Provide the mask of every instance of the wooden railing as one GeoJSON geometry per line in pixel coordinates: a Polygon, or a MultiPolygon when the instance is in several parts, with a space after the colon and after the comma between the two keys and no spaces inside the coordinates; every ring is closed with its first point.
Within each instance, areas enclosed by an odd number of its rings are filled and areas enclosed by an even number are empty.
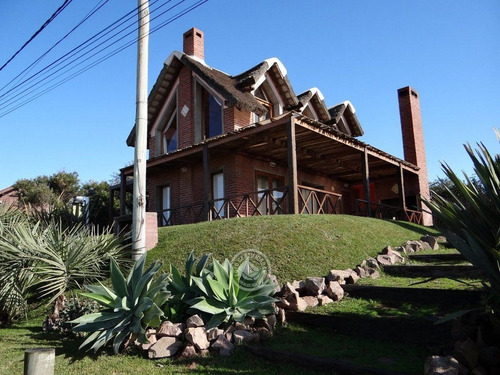
{"type": "Polygon", "coordinates": [[[342,213],[342,196],[343,195],[327,191],[306,186],[298,185],[299,213],[302,214],[337,214],[342,213]]]}
{"type": "Polygon", "coordinates": [[[356,214],[360,216],[369,216],[382,219],[386,219],[401,220],[408,221],[413,223],[422,224],[422,212],[401,207],[392,206],[374,202],[369,202],[365,200],[356,199],[356,214]],[[370,210],[368,209],[370,206],[370,210]]]}

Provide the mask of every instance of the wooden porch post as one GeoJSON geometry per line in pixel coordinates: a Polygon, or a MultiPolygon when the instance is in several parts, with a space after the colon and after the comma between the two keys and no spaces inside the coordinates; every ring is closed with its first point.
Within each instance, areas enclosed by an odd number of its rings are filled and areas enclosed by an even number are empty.
{"type": "Polygon", "coordinates": [[[405,211],[406,209],[406,204],[404,178],[404,173],[401,162],[400,164],[399,162],[399,189],[400,201],[402,206],[405,211]]]}
{"type": "Polygon", "coordinates": [[[120,177],[120,216],[121,216],[125,215],[126,211],[126,193],[127,186],[126,181],[126,177],[123,172],[121,172],[120,177]]]}
{"type": "Polygon", "coordinates": [[[209,220],[209,206],[210,184],[210,173],[209,164],[210,166],[209,158],[209,154],[208,145],[205,143],[203,146],[202,154],[203,162],[203,217],[205,221],[209,220]]]}
{"type": "Polygon", "coordinates": [[[371,202],[370,181],[369,170],[368,155],[366,147],[365,146],[362,156],[362,174],[364,191],[365,199],[367,202],[367,213],[370,218],[372,216],[371,207],[371,202]]]}
{"type": "Polygon", "coordinates": [[[296,143],[295,128],[295,123],[293,118],[290,118],[290,120],[287,124],[287,147],[288,169],[289,188],[288,213],[291,214],[298,214],[299,210],[298,199],[298,191],[297,168],[296,143]]]}

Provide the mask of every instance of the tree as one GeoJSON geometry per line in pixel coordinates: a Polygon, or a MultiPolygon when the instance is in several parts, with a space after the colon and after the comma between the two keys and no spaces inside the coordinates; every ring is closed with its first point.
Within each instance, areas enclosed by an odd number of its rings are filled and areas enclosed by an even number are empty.
{"type": "Polygon", "coordinates": [[[41,220],[47,222],[52,220],[61,221],[65,227],[74,222],[74,218],[70,206],[72,198],[79,196],[86,196],[90,198],[89,210],[90,218],[90,222],[95,225],[102,227],[109,225],[108,211],[109,185],[107,182],[101,182],[91,181],[81,184],[79,177],[77,172],[69,172],[61,171],[49,176],[41,176],[31,179],[20,179],[14,184],[14,188],[17,190],[20,203],[25,209],[33,214],[37,220],[41,220]]]}

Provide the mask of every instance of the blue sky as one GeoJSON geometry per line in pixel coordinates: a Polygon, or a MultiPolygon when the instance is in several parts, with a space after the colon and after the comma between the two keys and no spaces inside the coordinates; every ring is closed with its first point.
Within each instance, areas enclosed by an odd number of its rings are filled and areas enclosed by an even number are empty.
{"type": "MultiPolygon", "coordinates": [[[[492,129],[500,127],[500,6],[499,0],[463,1],[426,0],[420,1],[384,1],[210,0],[203,5],[150,36],[149,87],[153,85],[165,59],[174,50],[182,50],[182,33],[194,26],[205,32],[205,59],[208,64],[229,74],[237,74],[270,57],[277,57],[284,63],[296,94],[314,86],[321,89],[328,107],[348,99],[352,102],[365,133],[361,140],[399,157],[403,156],[396,89],[410,85],[420,94],[429,176],[431,181],[442,175],[439,161],[446,161],[456,170],[471,172],[471,166],[462,144],[484,142],[491,152],[499,153],[499,144],[492,129]]],[[[133,160],[133,150],[124,144],[135,119],[135,78],[136,50],[134,46],[0,119],[0,190],[21,178],[30,178],[63,170],[78,172],[82,181],[110,179],[112,174],[133,160]]],[[[62,4],[62,0],[28,1],[2,1],[0,11],[0,64],[4,63],[43,23],[62,4]]],[[[65,34],[97,4],[98,0],[74,1],[0,73],[1,88],[65,34]]],[[[62,43],[36,67],[42,67],[119,18],[137,5],[135,0],[109,0],[99,13],[62,43]]]]}

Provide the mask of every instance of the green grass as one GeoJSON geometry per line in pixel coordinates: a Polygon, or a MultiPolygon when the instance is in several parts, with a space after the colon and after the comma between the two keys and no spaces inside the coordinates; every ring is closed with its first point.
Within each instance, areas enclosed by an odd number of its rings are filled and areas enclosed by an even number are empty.
{"type": "Polygon", "coordinates": [[[307,312],[324,315],[346,314],[347,315],[358,315],[364,317],[393,317],[408,318],[425,319],[435,315],[441,315],[440,309],[435,306],[429,306],[415,305],[408,303],[399,304],[383,302],[376,300],[371,300],[351,297],[347,296],[342,301],[319,307],[308,308],[307,312]]]}
{"type": "Polygon", "coordinates": [[[237,252],[246,249],[256,249],[261,251],[269,258],[272,270],[281,283],[310,276],[325,276],[331,268],[344,269],[353,267],[368,257],[374,256],[387,245],[398,246],[410,239],[418,239],[424,234],[438,234],[435,230],[405,222],[379,220],[345,215],[284,215],[234,219],[179,226],[160,228],[158,245],[148,253],[150,260],[160,259],[168,266],[170,262],[180,269],[184,269],[184,263],[187,256],[192,249],[198,257],[205,253],[212,253],[215,258],[221,260],[225,258],[231,259],[237,252]]]}
{"type": "MultiPolygon", "coordinates": [[[[260,250],[270,259],[272,270],[282,282],[309,276],[324,275],[332,268],[344,269],[353,267],[369,256],[374,256],[387,245],[398,246],[410,239],[417,239],[424,234],[437,234],[435,230],[403,222],[387,221],[341,215],[288,215],[283,216],[235,219],[159,229],[159,245],[148,253],[148,261],[159,259],[164,261],[166,270],[170,262],[183,270],[186,256],[193,249],[197,256],[208,252],[218,259],[231,258],[240,250],[252,248],[260,250]]],[[[23,370],[24,349],[35,347],[56,347],[56,366],[55,373],[68,375],[85,374],[108,374],[119,375],[143,373],[154,374],[310,374],[314,372],[281,362],[271,363],[256,357],[239,348],[228,358],[210,357],[184,361],[160,360],[155,361],[147,360],[136,354],[114,356],[109,349],[96,354],[82,352],[77,349],[82,340],[43,332],[41,326],[46,308],[41,307],[31,312],[28,321],[0,330],[0,356],[9,360],[0,361],[0,375],[20,374],[23,370]]],[[[411,345],[399,345],[396,352],[393,344],[378,340],[341,335],[326,331],[292,325],[279,331],[266,346],[320,356],[329,357],[382,368],[401,371],[413,368],[420,373],[426,353],[422,348],[411,345]]],[[[374,301],[358,302],[331,304],[344,312],[357,310],[360,315],[370,316],[396,313],[397,308],[390,310],[374,301]]],[[[399,308],[399,315],[404,316],[413,306],[399,308]]],[[[332,313],[326,310],[321,313],[332,313]]]]}

